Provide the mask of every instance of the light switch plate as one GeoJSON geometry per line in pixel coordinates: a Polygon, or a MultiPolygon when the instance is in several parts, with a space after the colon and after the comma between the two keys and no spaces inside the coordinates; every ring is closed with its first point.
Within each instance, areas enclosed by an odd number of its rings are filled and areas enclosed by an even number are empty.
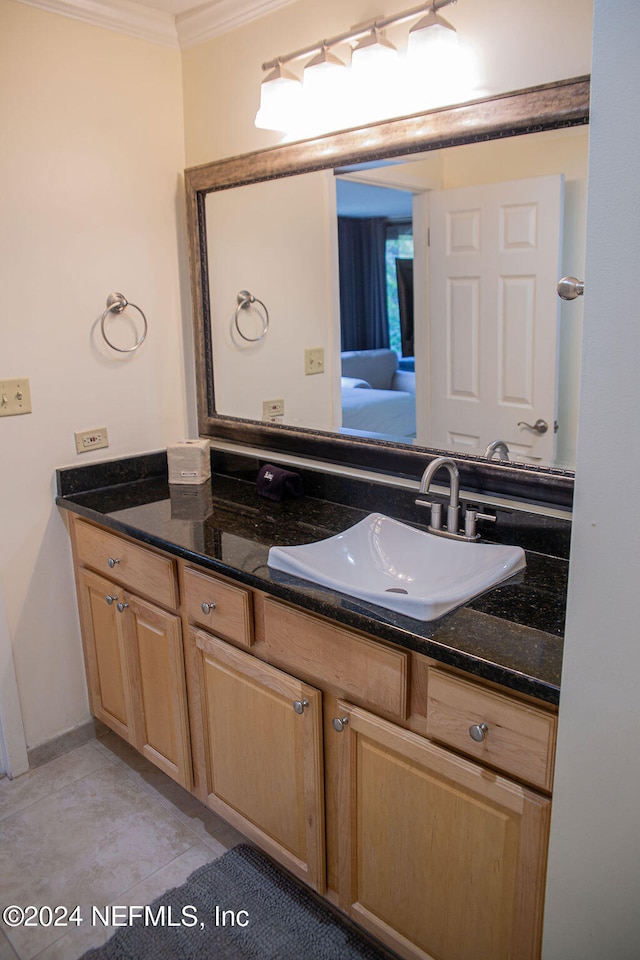
{"type": "Polygon", "coordinates": [[[13,416],[32,413],[29,379],[25,377],[0,381],[0,416],[13,416]]]}
{"type": "Polygon", "coordinates": [[[305,375],[310,375],[322,373],[324,372],[324,348],[319,347],[315,348],[305,349],[305,375]]]}

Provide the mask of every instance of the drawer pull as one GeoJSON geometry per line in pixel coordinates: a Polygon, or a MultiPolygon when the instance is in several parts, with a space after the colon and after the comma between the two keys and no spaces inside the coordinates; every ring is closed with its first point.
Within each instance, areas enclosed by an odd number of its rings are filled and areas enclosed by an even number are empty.
{"type": "Polygon", "coordinates": [[[348,716],[344,716],[340,718],[332,718],[332,725],[333,729],[337,732],[343,732],[344,728],[348,724],[349,720],[348,716]]]}
{"type": "Polygon", "coordinates": [[[479,724],[473,725],[469,727],[469,734],[472,739],[477,742],[483,742],[488,731],[488,726],[484,722],[479,724]]]}
{"type": "Polygon", "coordinates": [[[215,602],[208,603],[204,601],[201,605],[201,609],[204,614],[207,615],[217,607],[215,602]]]}
{"type": "Polygon", "coordinates": [[[112,569],[118,564],[120,564],[120,560],[119,558],[115,558],[109,557],[108,560],[108,566],[112,569]]]}
{"type": "Polygon", "coordinates": [[[117,595],[106,595],[105,600],[107,604],[111,606],[116,600],[117,602],[117,595]]]}
{"type": "Polygon", "coordinates": [[[300,715],[304,713],[304,709],[309,706],[309,702],[306,698],[302,700],[297,700],[293,702],[293,708],[296,713],[300,715]]]}
{"type": "Polygon", "coordinates": [[[125,612],[123,611],[129,607],[129,606],[128,602],[118,602],[117,604],[117,608],[120,613],[125,612]]]}

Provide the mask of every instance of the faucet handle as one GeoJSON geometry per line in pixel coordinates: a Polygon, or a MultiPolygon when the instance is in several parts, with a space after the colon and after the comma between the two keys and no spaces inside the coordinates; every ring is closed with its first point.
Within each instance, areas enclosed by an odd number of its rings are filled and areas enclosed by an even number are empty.
{"type": "Polygon", "coordinates": [[[439,502],[434,502],[418,499],[415,500],[416,505],[432,508],[431,509],[430,528],[434,530],[442,530],[442,504],[439,502]]]}
{"type": "Polygon", "coordinates": [[[465,539],[476,539],[480,536],[476,532],[476,524],[477,520],[483,520],[491,522],[496,522],[497,516],[481,513],[476,507],[467,507],[465,514],[465,539]]]}

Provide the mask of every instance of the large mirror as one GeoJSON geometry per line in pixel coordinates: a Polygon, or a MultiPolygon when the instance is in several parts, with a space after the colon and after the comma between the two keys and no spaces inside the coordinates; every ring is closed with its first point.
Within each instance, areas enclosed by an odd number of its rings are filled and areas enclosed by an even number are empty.
{"type": "Polygon", "coordinates": [[[588,79],[581,78],[221,161],[186,171],[201,434],[274,450],[418,477],[430,453],[448,451],[458,460],[466,487],[569,505],[572,495],[581,328],[581,302],[562,304],[555,293],[557,279],[568,272],[582,276],[586,198],[588,79]],[[257,299],[237,299],[242,290],[257,299]]]}

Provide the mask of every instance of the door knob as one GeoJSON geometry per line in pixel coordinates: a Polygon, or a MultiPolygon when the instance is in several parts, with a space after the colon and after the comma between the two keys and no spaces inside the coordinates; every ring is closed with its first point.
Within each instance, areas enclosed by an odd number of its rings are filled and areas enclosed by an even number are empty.
{"type": "Polygon", "coordinates": [[[116,600],[117,602],[117,595],[106,595],[105,599],[107,604],[112,605],[116,600]]]}
{"type": "Polygon", "coordinates": [[[201,609],[204,614],[207,615],[216,608],[216,603],[214,602],[207,603],[206,601],[201,604],[201,609]]]}
{"type": "Polygon", "coordinates": [[[309,706],[309,702],[306,698],[302,700],[297,700],[293,702],[293,708],[296,713],[300,715],[304,713],[304,709],[309,706]]]}
{"type": "Polygon", "coordinates": [[[573,300],[584,294],[584,282],[572,276],[562,278],[558,283],[557,288],[558,295],[565,300],[573,300]]]}
{"type": "Polygon", "coordinates": [[[125,612],[123,611],[129,607],[129,606],[128,602],[118,602],[117,605],[117,609],[120,613],[125,612]]]}
{"type": "Polygon", "coordinates": [[[109,557],[107,563],[108,561],[108,565],[112,570],[117,564],[121,563],[119,558],[115,558],[109,557]]]}
{"type": "Polygon", "coordinates": [[[547,432],[549,427],[547,422],[542,419],[538,419],[535,424],[531,424],[521,421],[517,423],[518,427],[523,426],[539,434],[543,434],[547,432]]]}

